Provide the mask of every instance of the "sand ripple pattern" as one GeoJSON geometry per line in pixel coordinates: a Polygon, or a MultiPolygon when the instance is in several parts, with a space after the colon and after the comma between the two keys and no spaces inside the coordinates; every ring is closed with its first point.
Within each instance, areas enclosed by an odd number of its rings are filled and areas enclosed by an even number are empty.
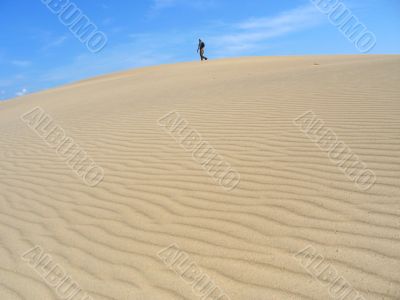
{"type": "Polygon", "coordinates": [[[293,258],[293,254],[311,244],[367,299],[400,299],[400,56],[344,56],[339,57],[298,57],[234,59],[209,62],[205,64],[191,63],[147,68],[96,78],[0,104],[0,299],[38,300],[57,299],[55,293],[19,256],[30,248],[39,245],[52,255],[93,299],[154,300],[196,299],[190,288],[158,259],[157,252],[175,242],[234,300],[330,299],[327,289],[309,275],[293,258]],[[19,116],[37,106],[42,107],[105,171],[104,181],[95,188],[87,187],[46,144],[20,120],[19,116]],[[171,111],[178,111],[241,175],[240,185],[233,191],[224,191],[157,123],[157,119],[171,111]],[[312,109],[377,175],[377,183],[369,190],[363,193],[329,160],[328,156],[293,125],[291,120],[312,109]]]}

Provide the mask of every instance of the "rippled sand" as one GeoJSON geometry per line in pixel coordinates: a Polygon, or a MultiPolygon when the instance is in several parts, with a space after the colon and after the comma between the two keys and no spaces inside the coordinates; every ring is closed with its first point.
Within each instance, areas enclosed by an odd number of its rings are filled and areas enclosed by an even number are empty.
{"type": "Polygon", "coordinates": [[[231,300],[330,299],[328,288],[308,273],[293,255],[310,245],[357,291],[366,299],[400,299],[400,56],[310,56],[306,57],[264,57],[177,64],[139,69],[84,81],[0,104],[0,299],[57,299],[56,291],[20,256],[37,244],[78,283],[80,288],[94,299],[158,300],[200,299],[188,284],[162,262],[156,253],[172,244],[178,245],[231,300]],[[39,106],[104,170],[104,180],[95,187],[88,186],[45,141],[21,120],[19,116],[39,106]],[[293,120],[311,109],[376,175],[376,183],[367,191],[360,190],[307,135],[294,125],[293,120]],[[158,124],[158,119],[174,110],[239,173],[241,180],[236,189],[228,190],[218,184],[188,152],[158,124]]]}

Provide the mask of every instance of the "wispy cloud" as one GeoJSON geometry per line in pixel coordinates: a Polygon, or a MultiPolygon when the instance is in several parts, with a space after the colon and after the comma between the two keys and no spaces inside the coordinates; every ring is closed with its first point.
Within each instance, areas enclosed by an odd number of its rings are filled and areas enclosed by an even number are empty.
{"type": "MultiPolygon", "coordinates": [[[[281,36],[319,24],[320,20],[325,20],[313,6],[306,6],[265,18],[252,18],[234,23],[217,23],[204,26],[199,36],[193,36],[193,30],[183,30],[179,32],[147,33],[133,33],[128,35],[129,41],[106,49],[95,56],[84,54],[76,57],[62,66],[49,70],[37,79],[43,83],[63,83],[130,68],[170,62],[174,62],[197,58],[195,50],[198,37],[204,36],[214,57],[221,57],[241,55],[250,55],[254,49],[265,49],[271,47],[269,40],[275,37],[281,36]]],[[[181,0],[159,0],[158,5],[172,5],[181,0]]]]}
{"type": "MultiPolygon", "coordinates": [[[[230,23],[224,22],[214,22],[199,28],[198,35],[193,36],[193,28],[177,32],[141,33],[135,33],[127,35],[129,38],[126,42],[109,47],[95,56],[84,53],[74,58],[55,68],[51,69],[34,79],[38,86],[53,86],[121,70],[144,66],[188,60],[197,58],[196,54],[197,38],[201,36],[205,38],[211,55],[215,57],[225,57],[243,55],[252,55],[255,50],[266,49],[273,47],[272,38],[280,37],[286,35],[315,26],[325,19],[313,6],[306,6],[263,18],[251,18],[237,22],[230,23]]],[[[176,5],[182,0],[159,0],[158,4],[160,8],[170,5],[176,5]]],[[[28,87],[17,92],[18,96],[24,95],[29,87],[20,79],[19,86],[23,85],[28,87]]],[[[63,43],[65,39],[59,36],[59,44],[63,43]]],[[[57,40],[53,39],[53,45],[57,45],[57,40]]]]}
{"type": "Polygon", "coordinates": [[[152,7],[153,10],[160,10],[177,5],[179,1],[180,0],[155,0],[152,7]]]}
{"type": "Polygon", "coordinates": [[[180,37],[172,37],[160,35],[138,34],[130,34],[130,42],[110,47],[94,56],[86,53],[76,57],[65,65],[48,71],[38,79],[42,82],[68,82],[126,69],[137,67],[153,65],[170,62],[176,60],[178,54],[173,52],[168,53],[162,48],[170,48],[185,42],[180,41],[180,37]]]}
{"type": "Polygon", "coordinates": [[[12,86],[25,79],[25,76],[22,74],[16,74],[14,75],[10,75],[6,78],[0,78],[0,87],[5,88],[11,87],[12,86]]]}
{"type": "Polygon", "coordinates": [[[58,47],[64,44],[64,42],[69,38],[66,36],[59,36],[48,42],[46,44],[42,49],[43,50],[48,50],[52,48],[58,47]]]}
{"type": "Polygon", "coordinates": [[[192,1],[184,0],[153,0],[148,16],[150,17],[154,17],[158,15],[162,10],[178,6],[187,7],[189,7],[195,9],[206,9],[212,7],[216,5],[216,1],[214,0],[190,0],[192,1]]]}
{"type": "Polygon", "coordinates": [[[12,80],[8,79],[4,79],[0,78],[0,87],[7,87],[13,84],[15,82],[12,80]]]}
{"type": "Polygon", "coordinates": [[[216,52],[233,55],[242,53],[261,46],[266,46],[265,44],[268,40],[312,27],[321,23],[324,19],[314,6],[310,5],[297,8],[293,10],[286,11],[275,16],[260,18],[253,18],[234,24],[230,24],[231,28],[228,33],[224,33],[211,37],[210,41],[220,49],[216,52]]]}
{"type": "Polygon", "coordinates": [[[109,26],[110,25],[114,22],[114,18],[110,17],[107,17],[102,20],[102,24],[105,26],[109,26]]]}
{"type": "Polygon", "coordinates": [[[0,93],[0,100],[2,100],[6,99],[5,94],[6,96],[6,91],[5,90],[1,90],[0,93]]]}
{"type": "Polygon", "coordinates": [[[20,97],[26,95],[28,92],[29,91],[25,88],[23,88],[15,94],[17,95],[15,96],[20,97]]]}
{"type": "Polygon", "coordinates": [[[303,27],[316,24],[320,18],[314,18],[321,14],[316,10],[314,6],[310,5],[308,6],[300,7],[293,10],[286,11],[276,16],[263,18],[252,18],[244,22],[238,24],[239,29],[267,29],[288,28],[292,29],[299,26],[303,27]]]}
{"type": "Polygon", "coordinates": [[[10,63],[15,66],[20,67],[24,67],[22,68],[30,66],[32,63],[31,61],[25,60],[12,60],[10,63]]]}

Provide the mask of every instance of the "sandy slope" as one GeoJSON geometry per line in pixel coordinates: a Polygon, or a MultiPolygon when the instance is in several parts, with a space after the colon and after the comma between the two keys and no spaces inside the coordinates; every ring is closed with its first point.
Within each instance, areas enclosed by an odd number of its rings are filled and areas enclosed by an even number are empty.
{"type": "Polygon", "coordinates": [[[94,299],[199,299],[185,282],[160,260],[156,253],[173,243],[177,243],[232,300],[307,299],[329,299],[328,288],[309,275],[293,255],[308,245],[312,246],[366,299],[400,299],[400,56],[344,56],[326,57],[249,58],[170,65],[140,69],[93,79],[0,104],[0,299],[58,299],[54,290],[21,258],[21,254],[38,244],[94,299]],[[19,116],[37,106],[45,110],[105,172],[104,180],[96,187],[88,187],[50,147],[21,120],[19,116]],[[236,189],[228,191],[217,184],[187,152],[157,124],[157,120],[171,111],[176,111],[240,173],[241,181],[236,189]],[[323,151],[293,124],[292,120],[310,109],[377,174],[377,183],[366,192],[361,191],[328,157],[323,151]]]}

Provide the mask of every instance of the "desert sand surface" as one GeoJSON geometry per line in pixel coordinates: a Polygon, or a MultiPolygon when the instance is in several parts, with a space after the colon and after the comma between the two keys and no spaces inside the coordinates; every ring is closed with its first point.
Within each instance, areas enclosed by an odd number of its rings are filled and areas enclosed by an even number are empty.
{"type": "Polygon", "coordinates": [[[160,251],[171,245],[180,249],[221,292],[218,296],[202,297],[207,300],[335,299],[329,289],[329,280],[321,281],[305,269],[296,253],[310,246],[349,285],[352,295],[342,299],[400,299],[400,56],[307,56],[303,57],[260,57],[184,63],[143,68],[91,79],[9,101],[0,104],[0,300],[25,299],[29,300],[62,299],[55,288],[43,277],[56,264],[63,268],[59,279],[70,276],[79,287],[79,293],[69,299],[173,300],[178,299],[202,299],[188,279],[162,261],[160,251]],[[362,162],[376,174],[376,182],[368,190],[361,190],[293,120],[312,110],[362,162]],[[104,179],[95,186],[89,186],[44,139],[21,118],[37,107],[47,113],[104,172],[104,179]],[[238,185],[231,189],[221,186],[158,121],[171,112],[177,113],[241,176],[238,185]],[[34,260],[44,253],[50,257],[50,265],[34,260]]]}

